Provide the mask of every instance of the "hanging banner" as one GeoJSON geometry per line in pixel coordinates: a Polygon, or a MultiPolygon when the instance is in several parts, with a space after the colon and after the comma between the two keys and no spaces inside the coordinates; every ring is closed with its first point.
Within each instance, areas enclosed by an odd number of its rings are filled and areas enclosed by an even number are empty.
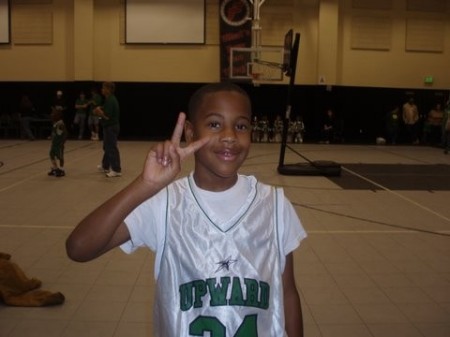
{"type": "MultiPolygon", "coordinates": [[[[230,49],[233,47],[241,47],[250,48],[252,35],[251,29],[252,25],[252,14],[251,7],[248,0],[220,0],[220,7],[219,11],[220,15],[220,76],[221,80],[230,79],[230,49]]],[[[250,61],[242,57],[239,59],[235,59],[231,61],[233,66],[233,73],[240,76],[245,76],[247,72],[247,62],[250,61]]]]}

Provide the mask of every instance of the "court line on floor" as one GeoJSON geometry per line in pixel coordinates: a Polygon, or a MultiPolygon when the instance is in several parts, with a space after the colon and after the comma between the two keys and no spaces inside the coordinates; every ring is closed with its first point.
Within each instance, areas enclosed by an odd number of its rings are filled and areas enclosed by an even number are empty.
{"type": "MultiPolygon", "coordinates": [[[[343,217],[359,221],[371,223],[377,225],[393,228],[396,228],[397,231],[402,231],[417,232],[429,234],[439,235],[446,236],[450,236],[450,231],[446,230],[428,230],[419,228],[409,227],[401,225],[392,224],[375,220],[364,218],[346,214],[340,213],[334,211],[326,210],[316,207],[304,204],[301,204],[293,202],[293,205],[313,210],[326,213],[332,215],[343,217]]],[[[355,233],[362,232],[369,232],[372,230],[354,230],[355,233]]],[[[393,230],[386,230],[386,232],[393,232],[393,230]]]]}
{"type": "MultiPolygon", "coordinates": [[[[42,172],[37,173],[29,176],[10,185],[2,188],[0,188],[0,193],[1,193],[22,184],[44,174],[46,174],[42,172]]],[[[0,174],[3,175],[21,169],[41,163],[45,161],[49,161],[49,159],[48,158],[44,158],[32,162],[22,166],[11,169],[9,171],[3,172],[0,174]]],[[[82,156],[75,159],[70,162],[73,163],[83,159],[86,157],[93,155],[93,153],[88,153],[84,156],[82,156]]],[[[88,145],[84,145],[76,148],[74,148],[66,152],[68,153],[87,147],[88,147],[89,143],[88,145]]]]}
{"type": "Polygon", "coordinates": [[[40,172],[33,175],[31,175],[24,179],[18,181],[12,184],[7,186],[0,189],[0,193],[4,192],[15,187],[20,185],[35,178],[39,176],[43,176],[41,175],[44,173],[40,172]]]}
{"type": "Polygon", "coordinates": [[[342,167],[342,169],[355,176],[371,184],[396,196],[401,199],[410,203],[436,216],[450,223],[450,218],[447,217],[411,199],[382,185],[353,171],[345,167],[342,167]]]}
{"type": "MultiPolygon", "coordinates": [[[[50,160],[48,156],[42,158],[25,164],[20,166],[14,167],[8,170],[0,172],[0,175],[4,175],[18,170],[38,164],[42,162],[47,161],[47,162],[50,160]]],[[[66,154],[86,148],[92,145],[91,143],[87,143],[89,144],[85,144],[69,149],[65,149],[65,154],[66,154]]],[[[4,159],[2,162],[4,163],[4,159]]]]}

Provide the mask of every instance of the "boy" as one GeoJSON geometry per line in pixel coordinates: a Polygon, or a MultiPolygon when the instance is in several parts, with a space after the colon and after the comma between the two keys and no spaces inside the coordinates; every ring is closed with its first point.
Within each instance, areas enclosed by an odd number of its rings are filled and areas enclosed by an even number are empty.
{"type": "Polygon", "coordinates": [[[63,111],[56,109],[52,109],[51,117],[53,124],[51,136],[51,146],[49,154],[51,163],[52,164],[51,169],[48,173],[49,176],[53,176],[60,177],[65,176],[64,165],[64,146],[67,136],[67,131],[65,125],[63,121],[63,111]],[[57,165],[59,160],[59,166],[57,165]]]}
{"type": "Polygon", "coordinates": [[[282,191],[257,182],[255,177],[240,175],[238,171],[248,155],[251,141],[251,103],[245,91],[230,82],[205,85],[193,95],[189,104],[189,121],[185,121],[184,112],[180,114],[171,139],[156,145],[147,156],[142,173],[128,186],[90,214],[76,227],[67,240],[66,247],[69,257],[77,261],[89,261],[117,246],[129,253],[141,246],[147,246],[156,252],[155,274],[156,280],[155,335],[162,337],[204,336],[207,331],[212,336],[296,337],[303,336],[301,305],[294,277],[292,252],[306,235],[292,206],[284,196],[282,191]],[[194,153],[195,169],[189,176],[174,181],[180,171],[182,160],[194,153]],[[187,146],[182,148],[179,144],[184,128],[187,146]]]}

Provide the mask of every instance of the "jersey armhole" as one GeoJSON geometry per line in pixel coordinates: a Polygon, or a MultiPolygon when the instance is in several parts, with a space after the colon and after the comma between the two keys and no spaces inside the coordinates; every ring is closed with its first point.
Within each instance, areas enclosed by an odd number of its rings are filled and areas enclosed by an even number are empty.
{"type": "Polygon", "coordinates": [[[158,279],[160,270],[161,262],[164,257],[166,248],[166,244],[168,227],[169,205],[169,190],[167,185],[165,189],[166,193],[166,203],[165,207],[164,228],[164,232],[161,234],[162,240],[161,248],[160,253],[155,262],[154,270],[155,278],[156,279],[158,279]]]}
{"type": "Polygon", "coordinates": [[[275,219],[276,233],[278,253],[278,257],[280,264],[281,272],[284,272],[285,264],[284,246],[283,241],[284,231],[284,227],[283,220],[284,222],[283,211],[283,207],[282,202],[284,199],[284,194],[282,189],[278,187],[274,187],[275,193],[274,192],[275,215],[275,219]]]}

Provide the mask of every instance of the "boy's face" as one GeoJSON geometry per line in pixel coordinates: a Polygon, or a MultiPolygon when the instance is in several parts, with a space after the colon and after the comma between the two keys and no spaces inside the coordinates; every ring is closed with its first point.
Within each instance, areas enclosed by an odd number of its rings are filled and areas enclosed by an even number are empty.
{"type": "Polygon", "coordinates": [[[246,97],[237,92],[229,91],[222,91],[206,95],[193,120],[186,123],[185,134],[188,142],[210,136],[210,141],[195,153],[195,171],[194,175],[197,185],[202,188],[212,190],[220,190],[229,188],[236,182],[238,170],[245,160],[248,154],[251,142],[251,109],[250,104],[246,97]]]}

